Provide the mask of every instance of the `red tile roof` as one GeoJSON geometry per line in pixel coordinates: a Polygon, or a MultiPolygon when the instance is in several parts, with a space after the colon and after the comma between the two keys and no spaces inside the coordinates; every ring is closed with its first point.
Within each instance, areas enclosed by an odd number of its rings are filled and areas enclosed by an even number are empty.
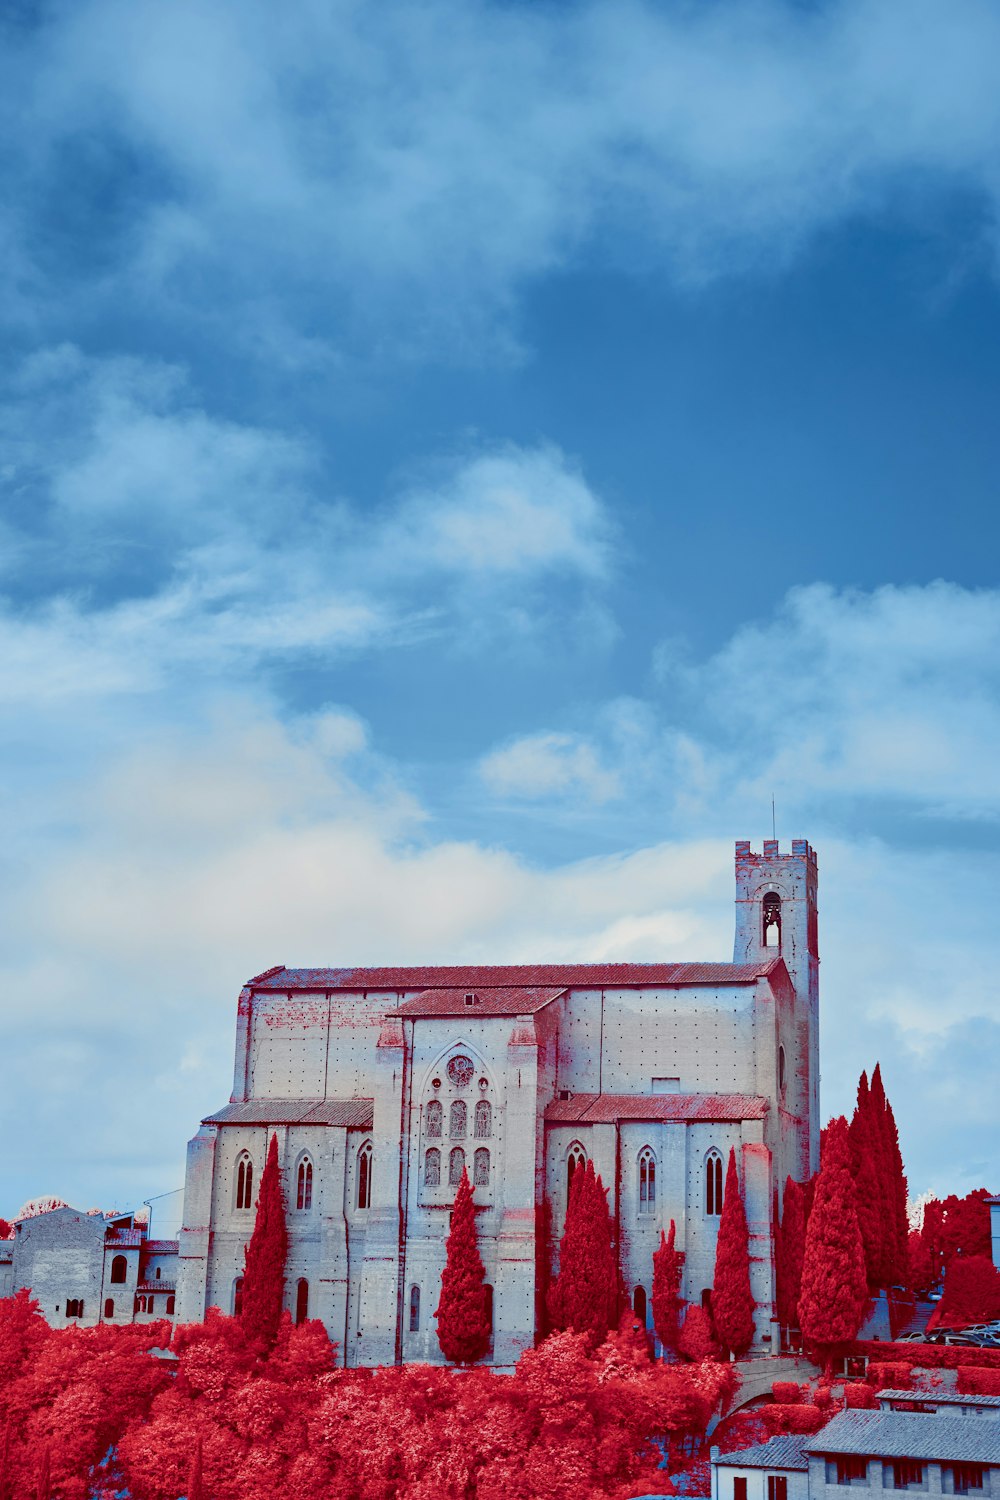
{"type": "Polygon", "coordinates": [[[510,1016],[535,1013],[565,992],[565,987],[510,987],[471,989],[455,988],[426,990],[404,1001],[392,1014],[402,1016],[510,1016]],[[466,1003],[466,995],[473,995],[473,1004],[466,1003]]]}
{"type": "Polygon", "coordinates": [[[117,1230],[109,1230],[106,1236],[105,1244],[109,1247],[122,1248],[134,1248],[144,1244],[145,1230],[138,1227],[138,1229],[117,1230]]]}
{"type": "Polygon", "coordinates": [[[646,986],[723,985],[750,984],[784,966],[782,958],[777,957],[753,963],[593,963],[369,968],[275,969],[249,982],[252,988],[263,991],[287,991],[368,990],[407,993],[447,989],[556,988],[560,990],[570,987],[603,988],[646,986]]]}
{"type": "Polygon", "coordinates": [[[147,1255],[156,1254],[178,1254],[179,1240],[173,1239],[167,1240],[146,1240],[144,1248],[147,1255]]]}
{"type": "Polygon", "coordinates": [[[365,1128],[371,1128],[373,1121],[373,1099],[359,1098],[343,1100],[324,1100],[293,1098],[259,1098],[230,1104],[204,1119],[201,1123],[230,1124],[319,1124],[365,1128]]]}
{"type": "Polygon", "coordinates": [[[557,1100],[549,1104],[545,1111],[545,1119],[550,1124],[589,1123],[611,1123],[624,1120],[661,1121],[737,1121],[763,1118],[768,1108],[768,1101],[765,1097],[742,1094],[667,1094],[645,1095],[611,1094],[581,1094],[567,1100],[557,1100]]]}

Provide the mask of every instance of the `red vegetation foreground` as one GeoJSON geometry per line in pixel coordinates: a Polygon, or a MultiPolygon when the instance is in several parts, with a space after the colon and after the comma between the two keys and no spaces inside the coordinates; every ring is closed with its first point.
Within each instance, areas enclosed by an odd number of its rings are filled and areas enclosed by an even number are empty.
{"type": "Polygon", "coordinates": [[[421,1366],[363,1371],[333,1370],[333,1350],[322,1324],[282,1321],[274,1348],[265,1358],[237,1321],[211,1311],[206,1323],[175,1332],[176,1375],[147,1351],[169,1340],[168,1324],[51,1331],[25,1293],[0,1301],[0,1434],[9,1432],[0,1480],[0,1495],[34,1496],[49,1464],[52,1494],[63,1500],[107,1500],[124,1489],[136,1500],[173,1500],[199,1493],[214,1500],[459,1500],[576,1500],[671,1492],[652,1434],[679,1445],[701,1437],[713,1409],[732,1396],[736,1378],[729,1364],[666,1365],[650,1362],[645,1339],[624,1331],[587,1355],[587,1334],[559,1333],[523,1356],[513,1376],[421,1366]]]}

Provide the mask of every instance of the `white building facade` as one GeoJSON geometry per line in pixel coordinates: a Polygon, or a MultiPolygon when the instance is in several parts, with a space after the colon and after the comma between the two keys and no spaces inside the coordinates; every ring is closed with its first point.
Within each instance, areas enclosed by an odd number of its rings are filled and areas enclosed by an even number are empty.
{"type": "Polygon", "coordinates": [[[787,854],[772,840],[756,855],[745,841],[736,844],[736,937],[733,963],[587,964],[443,968],[272,970],[248,982],[239,998],[234,1086],[230,1104],[207,1117],[189,1147],[178,1277],[177,1319],[197,1321],[212,1304],[234,1312],[269,1138],[276,1134],[290,1227],[285,1300],[293,1316],[321,1318],[348,1365],[441,1360],[434,1323],[451,1205],[464,1166],[474,1186],[479,1240],[493,1304],[492,1363],[510,1366],[534,1341],[557,1256],[572,1171],[590,1158],[608,1190],[624,1295],[638,1310],[649,1308],[653,1252],[672,1219],[685,1257],[684,1296],[696,1302],[711,1288],[723,1185],[730,1148],[736,1151],[750,1229],[757,1351],[769,1351],[777,1333],[773,1304],[773,1196],[789,1175],[803,1180],[819,1165],[817,856],[805,840],[796,840],[787,854]]]}

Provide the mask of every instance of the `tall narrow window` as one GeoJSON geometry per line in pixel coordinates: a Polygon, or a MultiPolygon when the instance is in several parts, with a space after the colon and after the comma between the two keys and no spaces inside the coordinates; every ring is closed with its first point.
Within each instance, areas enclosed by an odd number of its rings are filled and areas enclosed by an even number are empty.
{"type": "Polygon", "coordinates": [[[113,1320],[115,1309],[114,1300],[110,1298],[105,1300],[104,1307],[104,1316],[105,1320],[113,1320]]]}
{"type": "Polygon", "coordinates": [[[414,1333],[420,1331],[420,1287],[414,1283],[410,1288],[409,1307],[409,1332],[414,1333]]]}
{"type": "Polygon", "coordinates": [[[494,1322],[494,1294],[493,1287],[486,1283],[483,1288],[485,1303],[486,1320],[492,1337],[494,1322]]]}
{"type": "Polygon", "coordinates": [[[425,1116],[425,1132],[428,1138],[440,1138],[442,1134],[442,1122],[443,1110],[440,1101],[433,1099],[426,1105],[425,1116]]]}
{"type": "Polygon", "coordinates": [[[639,1200],[638,1211],[640,1215],[650,1215],[655,1213],[656,1199],[656,1166],[655,1157],[651,1149],[647,1147],[639,1155],[639,1200]]]}
{"type": "Polygon", "coordinates": [[[122,1255],[117,1255],[112,1259],[111,1267],[110,1282],[113,1284],[124,1284],[126,1280],[127,1268],[127,1264],[126,1257],[122,1255]]]}
{"type": "Polygon", "coordinates": [[[358,1153],[357,1164],[358,1168],[357,1177],[357,1208],[362,1209],[369,1209],[371,1202],[371,1187],[372,1147],[370,1142],[365,1142],[358,1153]]]}
{"type": "Polygon", "coordinates": [[[449,1158],[449,1185],[456,1186],[460,1183],[465,1164],[465,1154],[463,1148],[456,1147],[451,1150],[449,1158]]]}
{"type": "Polygon", "coordinates": [[[490,1154],[488,1149],[481,1147],[476,1149],[474,1156],[474,1186],[488,1186],[490,1178],[490,1154]]]}
{"type": "Polygon", "coordinates": [[[467,1133],[467,1106],[463,1100],[454,1100],[450,1106],[449,1125],[449,1133],[451,1138],[456,1139],[464,1138],[467,1133]]]}
{"type": "Polygon", "coordinates": [[[238,1210],[246,1210],[252,1208],[253,1174],[253,1167],[251,1159],[247,1153],[242,1153],[238,1159],[236,1179],[236,1194],[235,1205],[238,1210]]]}
{"type": "Polygon", "coordinates": [[[783,1475],[767,1475],[767,1500],[788,1500],[788,1484],[787,1477],[783,1475]]]}
{"type": "Polygon", "coordinates": [[[566,1177],[567,1187],[567,1204],[574,1173],[577,1168],[584,1165],[586,1161],[586,1153],[581,1145],[574,1143],[569,1149],[567,1157],[566,1177]]]}
{"type": "Polygon", "coordinates": [[[477,1139],[487,1139],[491,1137],[492,1131],[492,1110],[490,1102],[485,1099],[479,1099],[476,1103],[474,1121],[474,1134],[477,1139]]]}
{"type": "Polygon", "coordinates": [[[763,947],[767,948],[781,949],[781,900],[775,893],[770,893],[764,896],[762,907],[763,947]]]}
{"type": "Polygon", "coordinates": [[[635,1286],[633,1296],[633,1311],[636,1318],[644,1328],[646,1324],[647,1302],[647,1296],[644,1286],[635,1286]]]}
{"type": "Polygon", "coordinates": [[[232,1301],[233,1317],[240,1317],[242,1310],[242,1302],[244,1278],[241,1275],[234,1280],[233,1287],[232,1301]]]}
{"type": "Polygon", "coordinates": [[[716,1151],[710,1151],[705,1162],[705,1213],[710,1216],[718,1216],[722,1214],[723,1191],[722,1158],[716,1151]]]}
{"type": "Polygon", "coordinates": [[[441,1156],[439,1148],[431,1147],[425,1152],[424,1179],[425,1187],[436,1187],[440,1185],[441,1156]]]}
{"type": "Polygon", "coordinates": [[[295,1323],[300,1324],[309,1318],[309,1284],[307,1278],[299,1278],[296,1287],[295,1323]]]}
{"type": "Polygon", "coordinates": [[[175,1311],[175,1296],[172,1294],[167,1297],[165,1310],[167,1315],[173,1315],[175,1311]]]}
{"type": "Polygon", "coordinates": [[[296,1207],[298,1211],[307,1211],[311,1209],[313,1188],[313,1168],[311,1162],[307,1156],[299,1164],[297,1172],[296,1207]]]}

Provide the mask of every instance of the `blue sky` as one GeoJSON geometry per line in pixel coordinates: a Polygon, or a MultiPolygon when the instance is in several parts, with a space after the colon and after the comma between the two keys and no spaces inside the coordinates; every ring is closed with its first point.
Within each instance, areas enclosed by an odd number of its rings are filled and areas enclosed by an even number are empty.
{"type": "Polygon", "coordinates": [[[82,0],[3,8],[0,228],[4,359],[0,371],[0,553],[2,1128],[9,1143],[0,1213],[44,1192],[110,1207],[178,1186],[186,1137],[229,1093],[235,996],[244,977],[275,964],[727,957],[732,945],[732,840],[769,834],[809,837],[821,854],[824,1112],[848,1109],[859,1071],[881,1058],[915,1192],[998,1186],[1000,1011],[993,967],[1000,803],[1000,586],[997,579],[1000,359],[1000,15],[984,0],[841,0],[827,4],[548,3],[153,3],[82,0]]]}

